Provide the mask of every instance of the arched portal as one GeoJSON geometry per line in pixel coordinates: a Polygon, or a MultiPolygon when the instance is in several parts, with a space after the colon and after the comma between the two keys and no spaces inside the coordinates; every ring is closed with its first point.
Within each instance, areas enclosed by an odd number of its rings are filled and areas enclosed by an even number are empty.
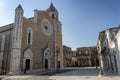
{"type": "MultiPolygon", "coordinates": [[[[60,63],[61,65],[61,55],[59,53],[58,57],[57,68],[60,68],[61,67],[60,63]]],[[[69,64],[68,63],[68,65],[69,65],[69,64]]]]}
{"type": "Polygon", "coordinates": [[[24,70],[26,68],[28,70],[32,70],[33,64],[33,54],[31,50],[29,49],[27,49],[24,53],[23,66],[24,70]]]}
{"type": "Polygon", "coordinates": [[[50,55],[51,53],[49,48],[48,48],[44,50],[44,54],[43,63],[43,68],[46,69],[50,69],[51,63],[51,59],[50,55]]]}

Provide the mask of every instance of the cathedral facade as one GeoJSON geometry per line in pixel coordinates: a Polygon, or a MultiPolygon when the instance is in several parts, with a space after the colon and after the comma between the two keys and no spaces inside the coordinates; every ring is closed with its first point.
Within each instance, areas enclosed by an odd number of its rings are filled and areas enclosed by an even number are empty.
{"type": "Polygon", "coordinates": [[[47,69],[52,69],[63,68],[63,57],[62,38],[62,30],[61,26],[62,26],[61,22],[59,21],[59,17],[57,9],[56,9],[52,3],[51,3],[50,7],[46,10],[34,10],[34,16],[30,18],[28,18],[24,17],[24,11],[21,5],[17,5],[19,6],[15,9],[15,22],[8,25],[0,27],[0,73],[7,73],[11,72],[15,74],[17,74],[24,71],[25,69],[30,71],[34,70],[47,69]]]}

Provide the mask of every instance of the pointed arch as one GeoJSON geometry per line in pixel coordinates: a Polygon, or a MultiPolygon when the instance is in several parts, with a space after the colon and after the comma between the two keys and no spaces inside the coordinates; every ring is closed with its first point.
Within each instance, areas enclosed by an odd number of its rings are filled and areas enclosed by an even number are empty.
{"type": "Polygon", "coordinates": [[[32,45],[33,39],[33,32],[32,28],[29,27],[27,30],[27,43],[28,45],[32,45]]]}
{"type": "Polygon", "coordinates": [[[32,49],[27,49],[24,53],[23,63],[23,67],[24,69],[27,68],[28,70],[32,70],[33,64],[33,54],[31,50],[32,49]]]}
{"type": "Polygon", "coordinates": [[[51,50],[48,48],[47,47],[44,51],[44,55],[43,64],[43,68],[46,69],[50,69],[51,65],[51,50]]]}

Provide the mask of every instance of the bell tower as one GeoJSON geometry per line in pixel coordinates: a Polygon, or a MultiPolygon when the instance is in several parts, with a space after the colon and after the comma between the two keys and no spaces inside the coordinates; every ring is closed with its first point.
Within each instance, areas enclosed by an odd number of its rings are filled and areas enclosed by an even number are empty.
{"type": "Polygon", "coordinates": [[[52,2],[50,6],[47,10],[48,11],[50,16],[54,19],[58,20],[58,12],[56,8],[54,6],[52,2]]]}
{"type": "Polygon", "coordinates": [[[55,68],[63,68],[63,55],[62,42],[62,30],[61,32],[62,28],[61,29],[62,25],[60,21],[59,20],[59,15],[57,10],[54,6],[52,2],[50,6],[47,10],[48,12],[50,17],[53,19],[54,35],[54,40],[55,44],[54,42],[55,50],[55,68]]]}
{"type": "Polygon", "coordinates": [[[21,47],[22,37],[22,33],[23,19],[23,9],[21,5],[19,4],[17,8],[15,10],[15,17],[14,28],[12,32],[12,44],[11,55],[10,68],[10,72],[13,74],[19,74],[21,69],[20,70],[20,65],[21,51],[21,47]]]}

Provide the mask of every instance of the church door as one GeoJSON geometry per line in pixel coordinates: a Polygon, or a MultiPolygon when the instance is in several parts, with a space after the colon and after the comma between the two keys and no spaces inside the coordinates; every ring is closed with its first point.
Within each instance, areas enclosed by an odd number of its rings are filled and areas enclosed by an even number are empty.
{"type": "Polygon", "coordinates": [[[45,69],[48,69],[48,59],[45,59],[45,69]]]}
{"type": "Polygon", "coordinates": [[[58,61],[58,68],[60,68],[60,61],[58,61]]]}
{"type": "Polygon", "coordinates": [[[26,70],[30,70],[30,59],[26,59],[26,67],[25,65],[26,69],[26,70]]]}

